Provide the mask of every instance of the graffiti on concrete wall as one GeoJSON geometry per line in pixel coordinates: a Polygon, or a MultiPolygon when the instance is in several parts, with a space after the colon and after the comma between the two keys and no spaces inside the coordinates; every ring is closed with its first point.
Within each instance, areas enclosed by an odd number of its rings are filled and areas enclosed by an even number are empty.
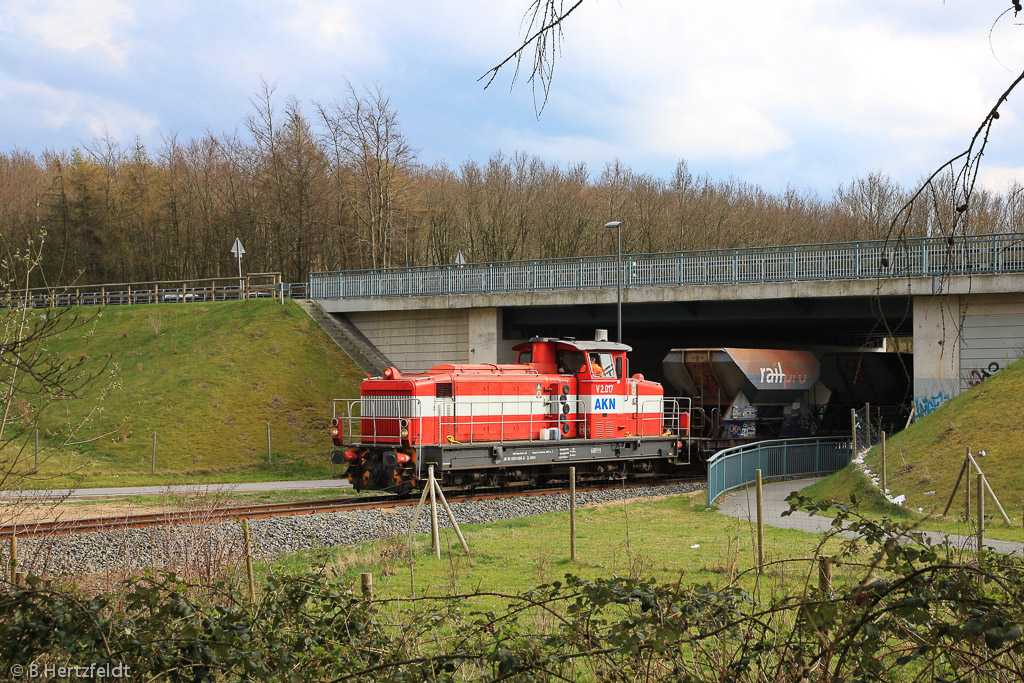
{"type": "Polygon", "coordinates": [[[988,364],[986,368],[982,368],[966,369],[962,371],[962,376],[967,385],[972,388],[999,371],[1001,367],[999,362],[993,361],[988,364]]]}
{"type": "Polygon", "coordinates": [[[943,403],[953,397],[942,390],[941,391],[929,397],[925,396],[915,398],[915,406],[916,418],[920,418],[934,411],[943,403]]]}

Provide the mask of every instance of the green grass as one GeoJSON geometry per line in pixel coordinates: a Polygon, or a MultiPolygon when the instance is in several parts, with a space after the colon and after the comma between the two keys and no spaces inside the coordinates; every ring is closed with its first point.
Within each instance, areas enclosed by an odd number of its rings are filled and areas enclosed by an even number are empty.
{"type": "Polygon", "coordinates": [[[849,504],[852,495],[856,496],[858,511],[868,516],[886,515],[891,518],[906,522],[916,518],[909,509],[891,504],[856,466],[850,466],[800,491],[817,501],[832,499],[849,504]]]}
{"type": "MultiPolygon", "coordinates": [[[[750,525],[705,508],[704,494],[583,507],[577,511],[577,562],[569,560],[569,512],[558,512],[482,525],[462,525],[474,562],[468,563],[453,530],[442,530],[442,560],[437,560],[430,552],[429,535],[415,536],[414,572],[417,595],[471,592],[513,593],[563,578],[567,572],[590,578],[612,576],[654,577],[663,582],[723,585],[754,565],[756,555],[755,534],[750,525]]],[[[408,597],[410,590],[410,572],[405,534],[379,541],[283,556],[270,565],[262,564],[259,571],[305,571],[318,568],[357,582],[361,572],[373,572],[376,597],[408,597]]],[[[816,582],[811,561],[821,536],[785,529],[766,528],[766,561],[773,562],[760,588],[765,591],[802,586],[809,575],[816,582]]],[[[476,608],[490,608],[501,601],[483,596],[473,601],[476,608]]],[[[749,571],[738,582],[752,589],[755,575],[749,571]]],[[[863,568],[849,566],[835,569],[853,576],[863,568]]]]}
{"type": "Polygon", "coordinates": [[[71,361],[83,356],[86,371],[108,367],[104,375],[90,384],[80,400],[52,403],[40,421],[41,451],[38,486],[88,486],[239,482],[281,479],[322,478],[330,476],[328,424],[332,398],[356,395],[362,373],[322,330],[293,302],[255,301],[109,307],[97,313],[94,309],[73,309],[67,313],[92,319],[49,344],[50,351],[71,361]],[[88,416],[75,438],[65,448],[54,448],[63,433],[88,416]],[[156,475],[150,474],[154,431],[156,435],[156,475]],[[267,463],[267,423],[271,428],[271,464],[267,463]]]}
{"type": "MultiPolygon", "coordinates": [[[[950,533],[971,534],[974,526],[961,520],[965,507],[962,481],[948,517],[939,518],[949,498],[968,449],[974,454],[988,481],[1011,519],[1009,528],[1003,521],[990,497],[986,499],[987,535],[1004,540],[1024,541],[1024,469],[1021,465],[1024,446],[1024,359],[1002,370],[973,388],[949,401],[888,440],[886,450],[887,485],[893,495],[906,494],[905,514],[920,522],[922,528],[950,533]],[[980,450],[986,450],[986,457],[977,457],[980,450]]],[[[858,470],[851,466],[806,490],[816,499],[829,498],[848,501],[852,492],[867,501],[868,509],[878,514],[893,514],[894,509],[858,470]]],[[[866,466],[874,473],[881,473],[881,448],[877,446],[866,455],[866,466]]],[[[972,501],[977,481],[972,473],[972,501]]]]}

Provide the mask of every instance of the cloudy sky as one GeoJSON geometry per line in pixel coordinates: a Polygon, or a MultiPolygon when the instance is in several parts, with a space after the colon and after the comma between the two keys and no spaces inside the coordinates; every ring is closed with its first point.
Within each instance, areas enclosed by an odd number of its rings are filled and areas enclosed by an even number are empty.
{"type": "MultiPolygon", "coordinates": [[[[398,112],[403,129],[424,163],[483,160],[496,151],[525,151],[559,163],[586,162],[594,174],[615,157],[636,171],[667,178],[680,158],[696,173],[758,183],[775,192],[789,185],[829,194],[837,184],[879,170],[909,185],[962,149],[988,109],[1024,67],[1024,15],[994,22],[1010,0],[779,0],[771,2],[672,0],[587,0],[568,20],[549,104],[538,120],[529,84],[512,87],[509,69],[487,91],[477,79],[519,44],[524,0],[0,0],[0,150],[41,151],[86,146],[105,133],[124,144],[139,138],[154,151],[170,133],[184,139],[239,130],[262,80],[276,84],[278,103],[294,95],[312,115],[314,104],[344,100],[345,84],[381,86],[398,112]]],[[[1020,119],[1024,83],[997,124],[983,174],[986,184],[1001,191],[1013,179],[1024,182],[1024,125],[1020,119]]]]}

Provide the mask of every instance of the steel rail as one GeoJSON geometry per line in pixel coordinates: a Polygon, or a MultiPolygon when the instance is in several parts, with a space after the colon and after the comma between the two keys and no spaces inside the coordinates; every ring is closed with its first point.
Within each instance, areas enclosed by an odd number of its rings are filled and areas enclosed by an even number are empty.
{"type": "MultiPolygon", "coordinates": [[[[25,538],[56,534],[83,533],[107,530],[190,524],[203,524],[245,519],[254,519],[366,509],[392,508],[417,505],[418,499],[411,496],[368,496],[366,497],[253,505],[216,508],[203,511],[188,510],[130,515],[23,523],[0,526],[0,538],[20,537],[25,538]]],[[[513,491],[492,491],[480,493],[452,494],[447,496],[450,502],[469,502],[508,498],[549,495],[569,492],[567,485],[562,487],[513,491]]],[[[625,487],[634,488],[660,486],[682,483],[705,482],[703,477],[619,481],[602,485],[577,486],[576,492],[603,490],[625,487]]]]}

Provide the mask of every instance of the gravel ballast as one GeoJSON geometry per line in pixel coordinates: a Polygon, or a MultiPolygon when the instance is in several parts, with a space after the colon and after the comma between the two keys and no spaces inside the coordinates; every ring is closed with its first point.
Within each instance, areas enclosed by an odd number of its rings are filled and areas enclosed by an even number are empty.
{"type": "MultiPolygon", "coordinates": [[[[57,535],[19,540],[19,569],[46,576],[77,575],[111,571],[122,572],[149,567],[170,568],[214,566],[243,554],[243,539],[239,521],[199,523],[57,535]]],[[[268,560],[283,553],[353,544],[407,533],[415,506],[288,516],[251,520],[249,524],[254,557],[268,560]]],[[[569,494],[551,494],[466,502],[453,502],[451,507],[459,524],[479,524],[568,510],[569,494]]],[[[703,482],[649,487],[577,492],[577,506],[615,501],[686,493],[705,488],[703,482]]],[[[417,526],[417,533],[429,533],[430,523],[429,510],[425,508],[417,526]]],[[[441,527],[451,526],[439,503],[438,511],[441,527]]]]}

